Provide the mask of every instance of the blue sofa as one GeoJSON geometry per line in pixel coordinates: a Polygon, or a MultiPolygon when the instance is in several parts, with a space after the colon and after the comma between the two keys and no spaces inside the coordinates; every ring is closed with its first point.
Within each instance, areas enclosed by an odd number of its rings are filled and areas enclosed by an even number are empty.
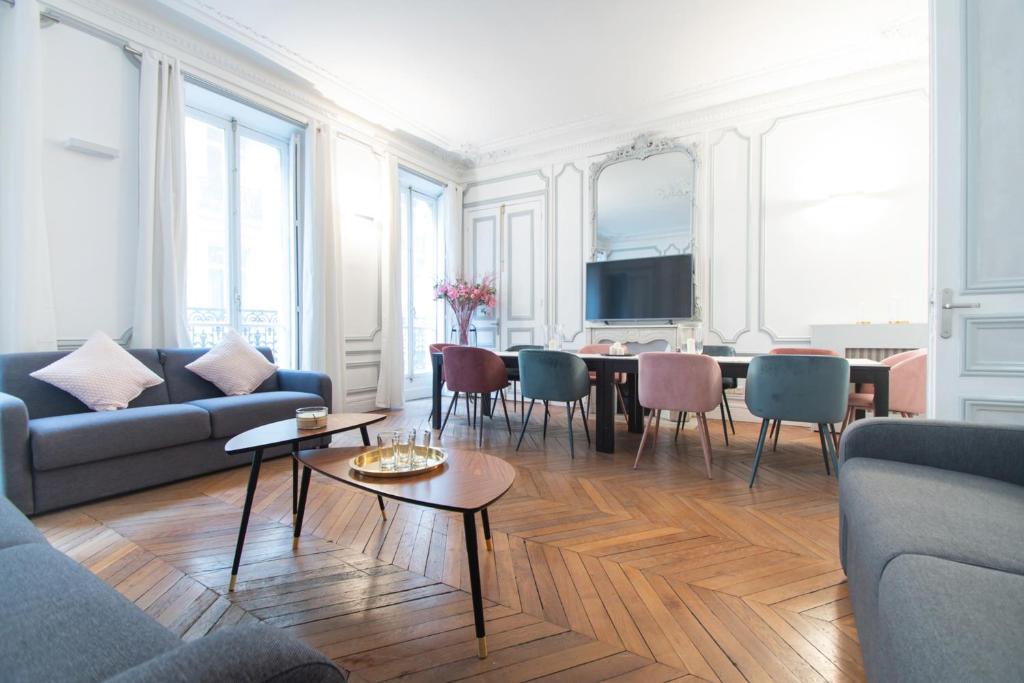
{"type": "Polygon", "coordinates": [[[928,681],[1024,681],[1024,428],[987,426],[937,421],[880,419],[859,421],[846,431],[841,443],[840,498],[840,551],[849,586],[867,679],[879,682],[928,681]]]}
{"type": "Polygon", "coordinates": [[[0,616],[0,679],[13,682],[56,681],[67,683],[131,683],[244,681],[251,683],[344,683],[345,675],[328,658],[283,632],[265,624],[226,627],[187,644],[86,569],[52,547],[36,529],[5,497],[0,499],[0,604],[4,604],[0,616]]]}
{"type": "MultiPolygon", "coordinates": [[[[222,447],[232,436],[259,425],[293,416],[295,408],[312,405],[331,406],[331,379],[324,374],[302,371],[278,370],[251,395],[228,396],[184,366],[203,354],[205,349],[136,349],[129,352],[166,381],[145,391],[124,410],[96,413],[67,393],[29,375],[66,354],[62,352],[0,354],[0,489],[24,514],[36,514],[248,463],[247,454],[227,456],[222,447]]],[[[284,455],[287,447],[266,451],[265,457],[284,455]]],[[[270,349],[259,349],[271,361],[270,349]]]]}

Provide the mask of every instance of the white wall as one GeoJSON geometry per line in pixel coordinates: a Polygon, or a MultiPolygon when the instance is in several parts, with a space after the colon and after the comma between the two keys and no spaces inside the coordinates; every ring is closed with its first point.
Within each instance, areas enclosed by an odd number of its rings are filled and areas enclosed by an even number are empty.
{"type": "MultiPolygon", "coordinates": [[[[581,270],[593,250],[589,166],[642,132],[696,146],[698,157],[695,218],[697,295],[711,343],[735,343],[740,351],[760,352],[779,344],[809,344],[811,324],[901,320],[924,323],[927,314],[928,126],[925,69],[900,69],[884,74],[822,83],[678,117],[675,121],[547,155],[474,169],[464,197],[476,213],[506,204],[530,191],[540,191],[550,200],[548,285],[537,290],[551,293],[548,322],[561,323],[572,346],[587,343],[581,270]]],[[[466,254],[474,253],[474,237],[467,211],[466,254]]],[[[505,268],[527,268],[526,261],[505,268]]]]}
{"type": "Polygon", "coordinates": [[[99,329],[117,339],[131,326],[135,273],[136,230],[138,223],[138,68],[119,46],[57,23],[43,31],[44,154],[43,163],[46,219],[49,233],[59,343],[82,339],[99,329]],[[76,138],[114,148],[120,153],[116,159],[98,158],[63,148],[68,138],[76,138]]]}

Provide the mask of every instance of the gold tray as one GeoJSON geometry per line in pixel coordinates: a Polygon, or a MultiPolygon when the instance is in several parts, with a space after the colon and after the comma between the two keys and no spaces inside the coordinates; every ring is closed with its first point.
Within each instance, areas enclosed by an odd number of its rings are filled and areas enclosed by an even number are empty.
{"type": "MultiPolygon", "coordinates": [[[[380,458],[383,451],[378,448],[365,452],[351,459],[349,464],[352,470],[367,476],[387,478],[393,478],[413,476],[439,468],[447,461],[447,455],[444,450],[435,447],[415,446],[414,463],[417,456],[425,456],[425,465],[405,470],[380,470],[380,458]]],[[[391,447],[387,447],[383,450],[391,451],[391,447]]]]}

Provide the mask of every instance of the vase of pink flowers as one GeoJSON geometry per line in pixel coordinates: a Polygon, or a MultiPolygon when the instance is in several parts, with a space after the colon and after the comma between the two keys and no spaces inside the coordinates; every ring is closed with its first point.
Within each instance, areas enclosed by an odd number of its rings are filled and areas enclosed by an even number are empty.
{"type": "Polygon", "coordinates": [[[469,328],[474,313],[478,307],[483,306],[494,308],[496,304],[496,290],[493,276],[486,276],[478,282],[471,282],[461,277],[451,280],[443,280],[435,285],[435,298],[445,300],[451,308],[456,319],[459,332],[459,344],[468,345],[469,328]]]}

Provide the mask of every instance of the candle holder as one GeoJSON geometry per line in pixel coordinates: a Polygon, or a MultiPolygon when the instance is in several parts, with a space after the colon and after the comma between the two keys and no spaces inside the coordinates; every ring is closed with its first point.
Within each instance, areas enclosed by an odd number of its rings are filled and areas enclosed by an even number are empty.
{"type": "Polygon", "coordinates": [[[301,430],[312,430],[325,428],[327,424],[328,411],[326,407],[320,406],[304,407],[296,409],[296,418],[297,428],[301,430]]]}

